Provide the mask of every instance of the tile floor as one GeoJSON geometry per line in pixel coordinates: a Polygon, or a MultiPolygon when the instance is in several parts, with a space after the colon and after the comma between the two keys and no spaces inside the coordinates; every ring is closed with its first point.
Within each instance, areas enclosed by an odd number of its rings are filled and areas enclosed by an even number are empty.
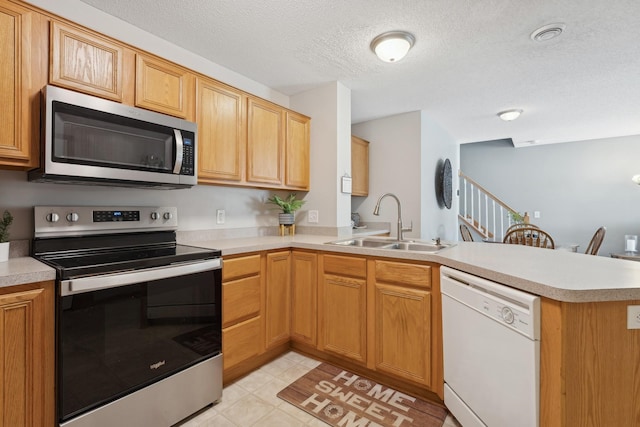
{"type": "MultiPolygon", "coordinates": [[[[277,397],[277,393],[298,378],[321,363],[295,352],[289,352],[234,383],[224,388],[222,401],[183,423],[180,427],[298,427],[303,426],[326,427],[325,423],[277,397]]],[[[456,420],[449,416],[442,427],[460,427],[456,420]]]]}

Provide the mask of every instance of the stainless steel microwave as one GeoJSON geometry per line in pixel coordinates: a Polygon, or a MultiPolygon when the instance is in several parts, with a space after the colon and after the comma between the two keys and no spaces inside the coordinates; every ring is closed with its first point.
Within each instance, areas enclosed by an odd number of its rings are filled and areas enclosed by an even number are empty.
{"type": "Polygon", "coordinates": [[[185,188],[197,184],[197,124],[174,117],[117,103],[92,96],[52,86],[46,86],[43,90],[43,102],[41,126],[42,136],[42,152],[40,168],[29,172],[29,181],[122,186],[134,187],[185,188]]]}

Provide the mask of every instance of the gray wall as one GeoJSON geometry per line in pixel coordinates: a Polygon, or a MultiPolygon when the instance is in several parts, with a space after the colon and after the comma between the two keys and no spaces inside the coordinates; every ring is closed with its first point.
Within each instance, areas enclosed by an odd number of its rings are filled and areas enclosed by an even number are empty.
{"type": "Polygon", "coordinates": [[[578,251],[584,252],[595,230],[602,225],[607,226],[607,233],[600,251],[600,256],[609,256],[611,252],[619,252],[624,249],[624,234],[640,234],[640,187],[631,181],[632,176],[640,173],[640,136],[624,137],[519,148],[514,148],[507,140],[460,145],[460,163],[462,171],[506,203],[522,213],[529,212],[532,222],[550,233],[558,245],[580,244],[578,251]],[[533,216],[533,211],[540,211],[541,217],[537,220],[533,216]]]}

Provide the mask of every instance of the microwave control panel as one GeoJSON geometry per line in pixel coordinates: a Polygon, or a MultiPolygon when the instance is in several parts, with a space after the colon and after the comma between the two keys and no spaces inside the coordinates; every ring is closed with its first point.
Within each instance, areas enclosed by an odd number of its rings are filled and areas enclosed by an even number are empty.
{"type": "Polygon", "coordinates": [[[194,175],[195,167],[195,159],[193,139],[189,137],[183,137],[183,161],[180,173],[182,175],[194,175]]]}

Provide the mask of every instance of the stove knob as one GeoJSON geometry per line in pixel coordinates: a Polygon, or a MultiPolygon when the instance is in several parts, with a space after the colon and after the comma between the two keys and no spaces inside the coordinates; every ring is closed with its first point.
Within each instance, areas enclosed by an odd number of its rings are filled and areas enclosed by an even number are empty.
{"type": "Polygon", "coordinates": [[[158,212],[152,212],[150,215],[151,219],[154,220],[158,220],[159,218],[159,216],[158,212]]]}
{"type": "Polygon", "coordinates": [[[163,218],[166,220],[168,220],[172,219],[173,216],[172,215],[170,212],[166,212],[163,214],[163,218]]]}
{"type": "Polygon", "coordinates": [[[57,222],[59,219],[59,215],[56,213],[50,213],[46,215],[46,221],[53,223],[57,222]]]}
{"type": "Polygon", "coordinates": [[[79,219],[79,217],[77,213],[73,212],[66,215],[66,218],[68,222],[77,222],[79,219]]]}

